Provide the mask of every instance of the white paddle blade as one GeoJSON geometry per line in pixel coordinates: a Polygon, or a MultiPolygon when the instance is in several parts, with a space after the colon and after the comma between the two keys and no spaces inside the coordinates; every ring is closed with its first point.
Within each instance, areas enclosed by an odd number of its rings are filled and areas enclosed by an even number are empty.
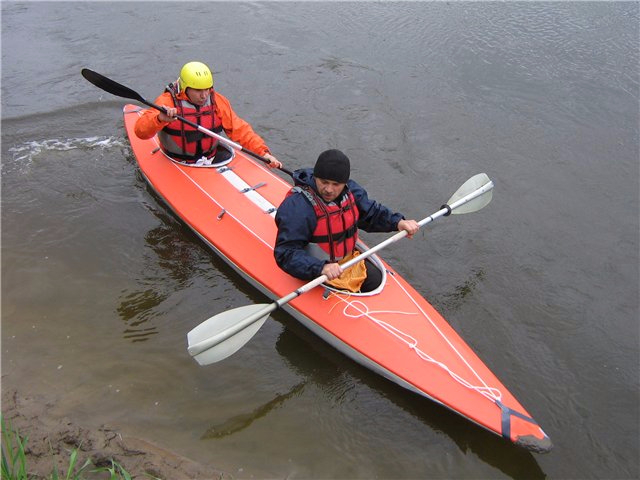
{"type": "MultiPolygon", "coordinates": [[[[463,184],[453,195],[446,204],[450,205],[492,182],[485,173],[481,173],[472,177],[463,184]]],[[[485,207],[492,200],[492,189],[489,190],[478,196],[467,203],[456,208],[450,213],[454,214],[463,214],[475,212],[485,207]]]]}
{"type": "Polygon", "coordinates": [[[195,360],[201,365],[208,365],[222,360],[234,354],[253,337],[269,317],[267,314],[236,333],[231,333],[239,322],[270,305],[257,304],[237,308],[223,312],[208,319],[197,326],[187,334],[188,346],[191,347],[214,337],[222,338],[218,343],[194,356],[195,360]]]}

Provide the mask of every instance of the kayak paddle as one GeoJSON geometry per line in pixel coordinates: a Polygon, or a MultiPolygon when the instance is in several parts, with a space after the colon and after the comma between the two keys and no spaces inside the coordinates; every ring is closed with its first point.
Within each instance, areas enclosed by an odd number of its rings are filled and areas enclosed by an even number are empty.
{"type": "MultiPolygon", "coordinates": [[[[287,295],[269,304],[258,304],[245,306],[226,311],[209,318],[197,326],[188,333],[188,352],[201,365],[206,365],[223,360],[237,351],[250,340],[274,311],[294,299],[328,280],[324,274],[287,295]]],[[[486,174],[482,173],[472,177],[463,184],[440,210],[417,223],[421,226],[425,225],[442,216],[475,212],[483,208],[491,201],[492,195],[493,183],[486,174]]],[[[358,262],[372,255],[388,245],[397,241],[406,236],[407,232],[403,230],[377,245],[343,264],[343,269],[349,268],[358,262]]]]}
{"type": "MultiPolygon", "coordinates": [[[[166,113],[165,108],[146,100],[138,93],[133,90],[89,69],[85,68],[80,71],[84,78],[97,87],[113,95],[134,100],[160,111],[166,113]]],[[[176,116],[177,119],[205,134],[214,138],[238,150],[242,151],[263,162],[269,164],[269,160],[245,148],[241,145],[232,141],[180,116],[176,116]]],[[[291,172],[284,168],[279,169],[292,177],[291,172]]]]}

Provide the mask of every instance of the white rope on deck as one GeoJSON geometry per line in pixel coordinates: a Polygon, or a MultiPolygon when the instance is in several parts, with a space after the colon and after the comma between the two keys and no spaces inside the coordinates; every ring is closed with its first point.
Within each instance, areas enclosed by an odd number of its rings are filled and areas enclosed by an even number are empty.
{"type": "Polygon", "coordinates": [[[337,297],[341,302],[346,303],[342,314],[350,318],[358,318],[365,317],[377,324],[389,333],[404,343],[410,348],[423,360],[432,363],[445,371],[456,381],[467,388],[476,391],[492,401],[501,400],[502,395],[499,389],[487,385],[486,383],[461,354],[432,320],[406,291],[402,285],[394,278],[399,287],[403,290],[439,334],[479,381],[482,385],[475,385],[452,370],[444,363],[435,359],[418,347],[418,340],[394,326],[376,317],[383,314],[402,315],[414,315],[418,313],[395,311],[370,311],[366,304],[358,300],[350,300],[350,295],[342,293],[331,292],[331,296],[337,297]],[[350,309],[356,310],[353,314],[350,309]]]}

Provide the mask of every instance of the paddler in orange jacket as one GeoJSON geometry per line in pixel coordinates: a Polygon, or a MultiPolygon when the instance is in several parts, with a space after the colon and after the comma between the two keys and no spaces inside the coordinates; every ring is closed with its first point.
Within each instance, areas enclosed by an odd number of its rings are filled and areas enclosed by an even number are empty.
{"type": "Polygon", "coordinates": [[[179,78],[175,84],[170,84],[165,91],[155,100],[156,104],[166,108],[166,113],[155,109],[149,109],[136,121],[135,132],[140,139],[148,139],[157,134],[164,152],[174,159],[188,163],[195,163],[201,160],[208,164],[221,162],[229,157],[228,150],[218,147],[218,140],[177,119],[178,115],[218,134],[224,131],[231,140],[256,153],[269,161],[268,166],[272,168],[281,168],[282,164],[269,150],[263,139],[253,131],[251,125],[238,116],[232,108],[230,102],[213,88],[214,82],[212,73],[206,65],[200,62],[189,62],[182,67],[179,78]]]}

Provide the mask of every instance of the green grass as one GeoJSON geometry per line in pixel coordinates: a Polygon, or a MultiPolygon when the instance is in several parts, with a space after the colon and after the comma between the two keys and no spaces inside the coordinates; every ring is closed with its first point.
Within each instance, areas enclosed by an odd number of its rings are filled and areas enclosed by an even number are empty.
{"type": "MultiPolygon", "coordinates": [[[[5,422],[4,417],[0,416],[2,431],[2,447],[1,480],[31,480],[38,477],[29,474],[27,464],[25,449],[29,437],[22,437],[17,430],[12,428],[10,422],[5,422]]],[[[111,467],[95,467],[89,458],[79,468],[78,448],[71,450],[66,472],[59,472],[55,464],[47,480],[84,480],[86,474],[94,474],[106,472],[110,475],[110,480],[131,480],[131,476],[123,467],[111,459],[111,467]]]]}
{"type": "Polygon", "coordinates": [[[11,424],[7,427],[3,416],[1,420],[2,434],[2,458],[1,469],[2,479],[13,480],[18,480],[27,479],[27,472],[25,454],[24,448],[28,439],[25,437],[20,437],[18,433],[11,428],[11,424]]]}

